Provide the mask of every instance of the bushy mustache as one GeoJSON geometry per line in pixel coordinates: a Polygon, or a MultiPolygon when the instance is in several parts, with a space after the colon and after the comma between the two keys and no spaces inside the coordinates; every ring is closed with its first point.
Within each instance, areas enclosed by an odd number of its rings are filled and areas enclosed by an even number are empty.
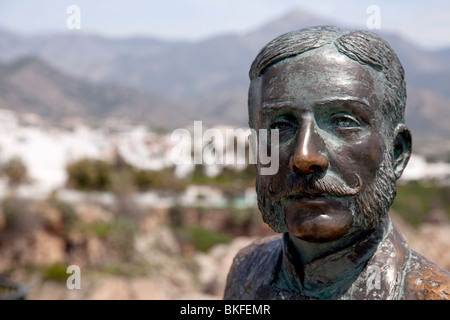
{"type": "Polygon", "coordinates": [[[358,174],[354,173],[357,181],[356,186],[352,187],[340,178],[333,176],[331,176],[324,178],[311,177],[309,180],[304,177],[299,177],[292,185],[284,186],[282,188],[276,191],[272,190],[272,185],[269,185],[269,194],[272,199],[277,200],[293,196],[320,195],[336,196],[340,197],[349,196],[354,196],[361,192],[362,188],[362,181],[358,174]]]}

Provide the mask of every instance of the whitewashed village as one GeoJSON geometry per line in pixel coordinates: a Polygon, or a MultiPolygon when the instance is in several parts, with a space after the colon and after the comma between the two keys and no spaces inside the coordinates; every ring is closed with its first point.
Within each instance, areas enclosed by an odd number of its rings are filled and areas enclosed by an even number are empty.
{"type": "MultiPolygon", "coordinates": [[[[195,139],[175,140],[172,133],[157,133],[148,128],[121,123],[117,120],[99,128],[92,128],[80,123],[69,129],[51,127],[45,124],[36,114],[23,115],[21,121],[13,111],[0,109],[0,162],[4,163],[13,158],[20,158],[27,168],[28,178],[27,182],[19,186],[16,191],[19,196],[37,199],[47,198],[50,193],[57,191],[60,197],[68,201],[79,201],[84,193],[66,188],[68,164],[84,158],[97,159],[112,163],[119,157],[129,164],[139,169],[156,171],[174,166],[175,177],[182,178],[193,172],[195,166],[193,156],[190,151],[196,145],[204,148],[206,144],[211,144],[214,150],[218,150],[218,144],[214,145],[214,141],[206,143],[201,134],[195,139]],[[177,156],[175,148],[189,151],[186,159],[173,158],[177,156]]],[[[226,200],[221,191],[213,188],[189,185],[183,194],[177,196],[182,205],[194,205],[200,198],[205,206],[223,206],[226,200]]],[[[204,164],[205,175],[214,177],[224,168],[238,171],[244,169],[252,155],[238,150],[239,146],[227,152],[231,160],[222,159],[221,163],[215,163],[213,158],[209,164],[204,164]]],[[[169,207],[177,201],[174,196],[159,198],[156,191],[136,195],[136,200],[148,206],[161,207],[169,207]]],[[[223,133],[223,138],[237,138],[245,143],[244,147],[248,146],[248,137],[249,131],[241,128],[237,130],[225,126],[213,128],[223,133]],[[225,135],[225,130],[232,130],[232,134],[225,135]]],[[[254,188],[250,187],[242,194],[244,206],[254,206],[256,202],[254,188]]],[[[107,201],[112,197],[100,191],[97,195],[99,201],[107,201]]],[[[8,191],[7,180],[3,179],[0,186],[3,195],[8,191]]],[[[224,150],[216,151],[227,156],[225,152],[226,145],[220,145],[224,150]]],[[[200,154],[201,160],[207,159],[200,154]]]]}
{"type": "MultiPolygon", "coordinates": [[[[192,179],[181,188],[169,191],[149,188],[142,190],[123,188],[119,191],[91,190],[85,191],[68,185],[68,165],[82,159],[95,159],[110,163],[121,161],[139,170],[158,172],[172,167],[174,174],[168,184],[176,185],[175,180],[192,176],[195,166],[193,159],[195,152],[184,152],[185,162],[174,154],[174,149],[191,150],[195,140],[174,140],[172,132],[161,133],[142,126],[134,126],[112,121],[96,127],[79,124],[68,127],[47,125],[36,115],[18,115],[9,110],[0,110],[0,164],[4,165],[13,159],[19,159],[26,168],[26,179],[13,187],[5,174],[0,181],[0,195],[3,200],[0,225],[9,237],[0,254],[0,270],[27,286],[27,297],[33,299],[221,299],[227,272],[235,252],[256,238],[273,233],[262,221],[257,208],[255,188],[251,178],[232,193],[233,184],[226,188],[219,184],[197,183],[192,179]],[[78,266],[83,274],[82,287],[77,290],[69,290],[66,283],[68,265],[78,266]]],[[[394,220],[405,230],[411,244],[436,259],[445,257],[442,252],[448,251],[449,224],[438,224],[445,215],[437,213],[437,224],[421,224],[420,228],[413,228],[399,217],[394,220]]],[[[428,181],[444,186],[450,183],[450,163],[442,162],[427,163],[423,156],[414,154],[399,184],[428,181]]],[[[235,172],[234,178],[244,173],[252,157],[244,152],[235,152],[240,157],[220,164],[202,165],[203,178],[215,178],[225,170],[235,172]]],[[[242,136],[233,138],[246,140],[249,130],[235,130],[242,136]]],[[[223,127],[214,128],[223,133],[234,128],[223,127]]],[[[227,146],[227,142],[213,146],[218,150],[227,146]]],[[[119,176],[119,185],[127,184],[119,176]]],[[[441,261],[443,265],[450,266],[450,261],[441,261]]],[[[205,146],[205,140],[196,145],[205,146]]]]}
{"type": "MultiPolygon", "coordinates": [[[[150,128],[121,123],[117,120],[97,129],[81,124],[75,125],[70,129],[50,127],[37,115],[33,114],[22,116],[22,120],[11,110],[2,109],[0,113],[0,162],[4,163],[15,157],[20,158],[26,166],[29,177],[28,182],[20,186],[17,191],[21,196],[38,199],[47,197],[53,191],[59,191],[66,200],[70,201],[72,196],[74,200],[83,195],[66,188],[67,175],[66,166],[70,163],[83,158],[97,159],[112,162],[119,156],[136,168],[155,171],[174,166],[177,177],[183,177],[190,174],[194,169],[193,155],[189,154],[187,160],[174,162],[174,149],[180,147],[190,151],[193,145],[201,145],[202,149],[207,144],[211,144],[215,150],[227,147],[222,144],[207,143],[201,135],[196,138],[202,142],[191,140],[174,140],[172,132],[156,133],[150,128]]],[[[399,183],[411,181],[436,180],[439,184],[450,185],[450,163],[440,161],[430,163],[421,155],[414,154],[401,178],[399,183]]],[[[204,199],[206,205],[219,206],[224,203],[224,195],[218,190],[190,185],[181,197],[183,205],[192,205],[199,198],[204,199]]],[[[232,150],[231,160],[218,163],[205,164],[205,175],[215,176],[225,167],[238,171],[243,169],[248,161],[248,154],[238,154],[241,158],[236,159],[237,148],[232,150]]],[[[157,199],[156,194],[148,193],[138,197],[139,201],[143,201],[150,206],[169,206],[177,200],[171,198],[157,199]]],[[[249,130],[224,126],[215,128],[225,134],[226,129],[241,135],[240,140],[245,139],[247,146],[249,130]]],[[[250,188],[241,196],[245,197],[245,205],[252,206],[256,204],[254,188],[250,188]]],[[[6,179],[1,179],[0,189],[3,196],[8,188],[6,179]]],[[[107,201],[108,196],[99,194],[99,199],[107,201]]],[[[230,156],[225,150],[217,152],[230,156]]]]}

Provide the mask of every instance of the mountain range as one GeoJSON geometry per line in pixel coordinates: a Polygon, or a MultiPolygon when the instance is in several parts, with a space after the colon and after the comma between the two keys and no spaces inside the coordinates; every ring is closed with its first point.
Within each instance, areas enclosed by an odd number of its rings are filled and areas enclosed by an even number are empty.
{"type": "MultiPolygon", "coordinates": [[[[247,106],[248,70],[253,59],[264,44],[276,36],[289,31],[313,25],[336,25],[353,28],[350,24],[346,25],[299,10],[294,10],[249,32],[238,34],[224,34],[201,41],[169,41],[152,38],[109,38],[71,30],[63,34],[49,34],[28,36],[0,29],[0,108],[12,109],[21,112],[32,112],[56,121],[69,117],[101,121],[110,117],[128,118],[131,122],[170,129],[182,126],[188,126],[195,120],[203,120],[207,125],[226,124],[240,127],[247,126],[247,106]]],[[[398,55],[405,69],[408,92],[406,120],[412,131],[424,135],[450,136],[450,48],[433,52],[425,50],[398,35],[385,33],[381,30],[379,34],[390,43],[398,55]]]]}

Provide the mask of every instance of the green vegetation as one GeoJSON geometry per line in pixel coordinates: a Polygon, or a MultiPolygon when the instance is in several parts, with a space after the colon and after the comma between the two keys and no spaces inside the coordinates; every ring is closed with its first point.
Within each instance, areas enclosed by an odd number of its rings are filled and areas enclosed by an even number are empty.
{"type": "Polygon", "coordinates": [[[138,227],[135,222],[127,217],[118,217],[110,221],[99,221],[94,223],[84,224],[80,227],[80,231],[86,234],[91,234],[107,242],[115,255],[121,260],[130,261],[132,260],[135,250],[135,237],[138,232],[138,227]]]}
{"type": "Polygon", "coordinates": [[[254,165],[249,164],[242,170],[237,170],[232,168],[226,167],[216,176],[210,177],[205,174],[205,169],[203,165],[197,165],[189,178],[188,182],[193,184],[214,186],[222,189],[226,198],[232,201],[234,199],[242,195],[247,188],[253,188],[255,185],[255,181],[256,173],[254,165]]]}
{"type": "Polygon", "coordinates": [[[100,221],[84,226],[83,230],[91,233],[95,235],[95,236],[103,239],[108,237],[114,229],[114,227],[113,223],[104,221],[100,221]]]}
{"type": "Polygon", "coordinates": [[[186,186],[185,181],[176,178],[173,167],[163,169],[158,171],[138,169],[130,165],[122,163],[115,165],[109,162],[101,160],[87,158],[83,158],[67,165],[66,169],[68,177],[67,185],[78,190],[89,191],[111,191],[117,187],[116,179],[120,178],[129,177],[131,187],[136,188],[140,191],[145,191],[155,189],[161,190],[182,191],[186,186]]]}
{"type": "Polygon", "coordinates": [[[128,261],[132,261],[135,251],[135,237],[138,231],[138,229],[134,222],[129,219],[125,218],[120,218],[115,220],[114,219],[112,232],[109,235],[108,239],[114,251],[117,255],[120,260],[128,261]]]}
{"type": "Polygon", "coordinates": [[[181,205],[175,204],[174,206],[170,207],[168,211],[169,219],[169,224],[174,228],[179,228],[183,226],[185,222],[184,223],[185,217],[185,211],[181,205]]]}
{"type": "Polygon", "coordinates": [[[222,186],[232,185],[236,185],[236,182],[246,187],[249,186],[254,186],[255,176],[256,172],[254,166],[254,165],[249,164],[242,170],[237,170],[230,168],[226,167],[216,176],[210,177],[205,174],[204,165],[196,165],[194,170],[190,178],[190,182],[196,184],[202,184],[222,186]]]}
{"type": "Polygon", "coordinates": [[[185,229],[188,239],[193,243],[196,249],[202,251],[206,252],[213,246],[220,243],[228,243],[231,241],[231,237],[227,234],[215,231],[208,230],[200,227],[192,226],[185,229]]]}
{"type": "Polygon", "coordinates": [[[137,169],[135,168],[131,168],[132,173],[133,177],[133,181],[136,186],[140,191],[144,191],[154,189],[165,190],[169,190],[177,192],[184,190],[187,184],[185,180],[179,179],[175,176],[174,169],[173,167],[169,167],[158,171],[137,169]]]}
{"type": "Polygon", "coordinates": [[[73,205],[64,201],[56,199],[57,198],[53,198],[49,199],[51,205],[58,210],[59,214],[61,215],[61,219],[64,227],[65,232],[68,232],[73,229],[75,225],[79,222],[79,217],[73,205]]]}
{"type": "Polygon", "coordinates": [[[1,175],[5,176],[7,180],[10,187],[16,187],[25,182],[28,178],[28,171],[26,166],[22,159],[18,157],[12,157],[2,166],[1,171],[1,175]]]}
{"type": "Polygon", "coordinates": [[[414,226],[420,225],[431,211],[437,209],[442,209],[450,218],[450,187],[446,186],[441,186],[431,182],[426,184],[425,183],[411,182],[411,183],[397,186],[397,195],[392,207],[392,209],[408,222],[414,226]]]}
{"type": "Polygon", "coordinates": [[[84,158],[67,165],[66,169],[68,174],[68,185],[74,188],[86,191],[98,190],[101,191],[109,190],[111,182],[111,174],[113,169],[112,164],[105,161],[94,159],[84,158]]]}
{"type": "MultiPolygon", "coordinates": [[[[169,209],[169,224],[174,232],[180,244],[181,243],[190,244],[197,250],[205,252],[215,245],[222,243],[229,243],[233,237],[224,231],[210,230],[204,228],[197,225],[188,224],[185,220],[187,212],[187,208],[176,205],[169,209]]],[[[205,213],[203,208],[197,208],[197,223],[201,224],[202,215],[205,213]]]]}
{"type": "Polygon", "coordinates": [[[63,264],[59,262],[58,262],[51,265],[44,267],[43,272],[42,270],[44,280],[52,280],[61,282],[65,282],[68,278],[71,275],[67,273],[67,268],[68,266],[63,264]]]}
{"type": "Polygon", "coordinates": [[[29,233],[30,233],[41,225],[42,221],[41,217],[33,210],[31,201],[30,200],[14,196],[8,196],[0,201],[0,214],[2,214],[4,223],[3,230],[5,232],[10,236],[22,237],[29,233]]]}
{"type": "Polygon", "coordinates": [[[93,272],[97,272],[101,274],[107,274],[116,276],[133,277],[144,276],[148,275],[149,268],[148,264],[142,262],[136,261],[132,263],[128,263],[128,261],[124,261],[122,262],[114,262],[99,266],[90,268],[93,272]]]}

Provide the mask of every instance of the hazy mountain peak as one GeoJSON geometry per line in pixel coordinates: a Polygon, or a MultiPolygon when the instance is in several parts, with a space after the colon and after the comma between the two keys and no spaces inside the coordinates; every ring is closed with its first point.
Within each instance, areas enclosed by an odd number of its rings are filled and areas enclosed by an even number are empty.
{"type": "Polygon", "coordinates": [[[40,59],[34,56],[23,56],[25,57],[20,57],[12,62],[13,63],[8,64],[8,68],[10,72],[17,71],[23,69],[37,69],[49,71],[52,69],[40,59]]]}
{"type": "MultiPolygon", "coordinates": [[[[57,116],[75,115],[80,116],[90,115],[94,117],[119,116],[162,126],[187,125],[194,119],[212,123],[246,124],[248,115],[246,96],[249,82],[248,72],[251,62],[262,47],[275,37],[287,32],[311,26],[332,25],[347,27],[336,21],[316,15],[302,9],[295,9],[269,21],[253,31],[242,34],[226,34],[198,42],[159,41],[151,38],[106,38],[99,36],[74,37],[72,33],[65,35],[42,35],[38,37],[26,37],[0,30],[0,58],[14,63],[0,66],[0,105],[9,106],[18,110],[32,109],[57,116]],[[58,70],[64,70],[65,75],[60,74],[58,70]]],[[[428,120],[444,123],[429,128],[450,132],[448,125],[438,114],[448,114],[440,108],[448,108],[450,96],[448,89],[450,85],[450,51],[431,52],[421,49],[399,35],[379,34],[388,41],[397,53],[405,69],[408,86],[429,91],[408,91],[410,107],[409,117],[412,126],[420,129],[419,122],[413,119],[418,115],[426,115],[428,120]],[[432,96],[436,93],[440,93],[439,99],[432,96]]]]}

